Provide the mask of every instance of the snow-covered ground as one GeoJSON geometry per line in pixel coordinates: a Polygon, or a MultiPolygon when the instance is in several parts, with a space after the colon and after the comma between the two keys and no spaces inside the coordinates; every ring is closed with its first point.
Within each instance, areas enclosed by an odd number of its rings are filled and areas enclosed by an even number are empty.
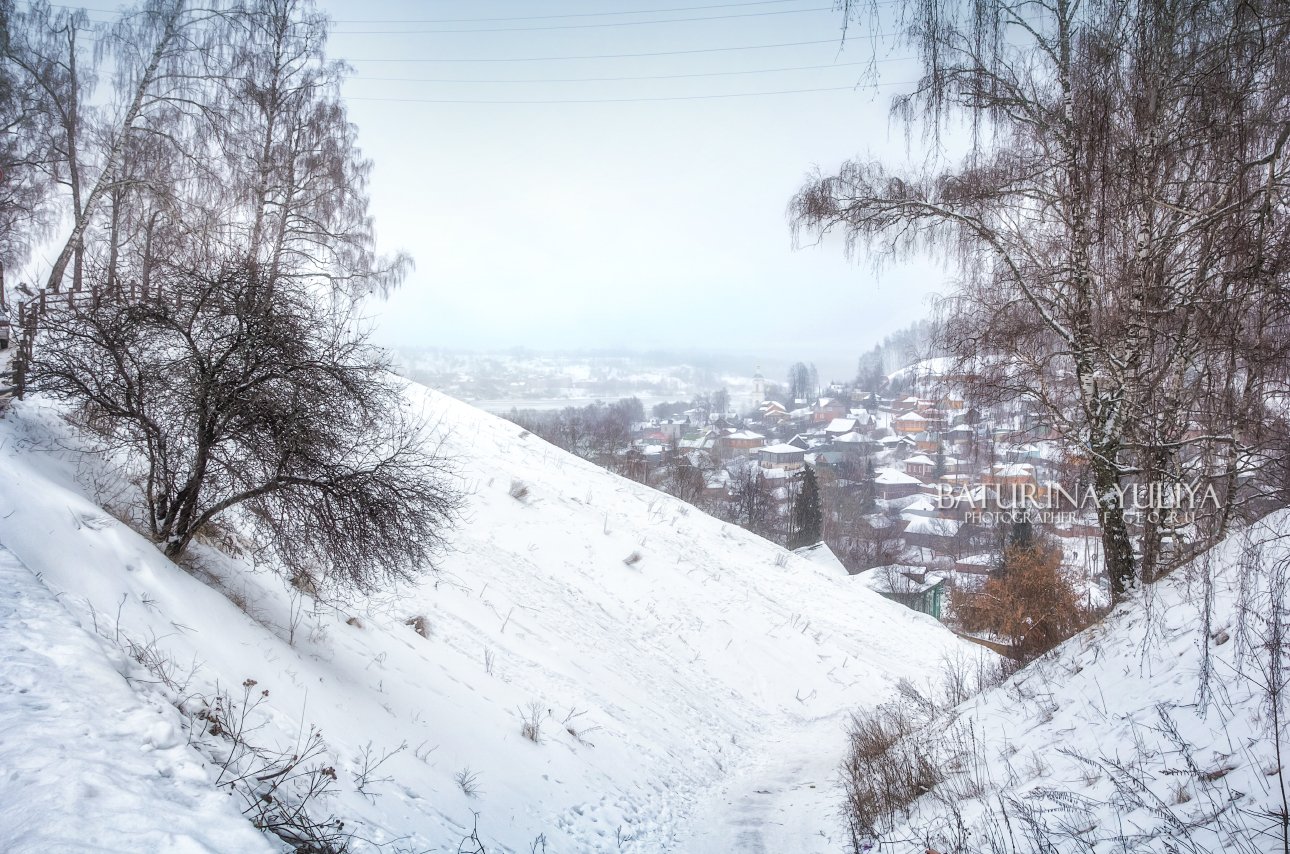
{"type": "Polygon", "coordinates": [[[918,747],[947,777],[881,836],[899,850],[962,852],[1282,852],[1286,851],[1287,761],[1280,753],[1289,746],[1287,665],[1290,661],[1290,569],[1290,511],[1281,511],[1238,533],[1165,580],[1121,604],[1106,619],[994,688],[959,706],[937,726],[917,736],[918,747]],[[1280,685],[1276,698],[1266,686],[1280,685]]]}
{"type": "Polygon", "coordinates": [[[126,656],[99,636],[82,628],[44,584],[8,550],[0,548],[0,753],[0,801],[5,819],[0,824],[0,851],[271,851],[275,848],[240,816],[229,798],[215,790],[197,755],[188,748],[177,709],[157,698],[136,693],[122,676],[126,656]]]}
{"type": "Polygon", "coordinates": [[[201,546],[181,570],[112,515],[126,489],[98,454],[88,453],[48,404],[17,402],[0,424],[0,640],[5,646],[0,672],[0,848],[9,851],[252,851],[265,843],[237,814],[245,805],[236,795],[214,794],[211,735],[188,747],[180,704],[190,717],[224,691],[232,702],[259,697],[249,738],[262,747],[289,751],[317,726],[337,781],[315,810],[344,819],[356,850],[453,851],[475,824],[488,852],[545,851],[820,852],[842,850],[834,775],[847,712],[890,697],[899,679],[933,680],[943,657],[984,654],[938,625],[832,572],[670,498],[571,457],[511,424],[419,388],[408,397],[440,418],[469,506],[440,572],[416,587],[341,608],[297,595],[272,572],[201,546]],[[529,707],[537,710],[539,742],[520,735],[529,707]],[[528,487],[523,500],[511,496],[516,482],[528,487]],[[408,624],[421,616],[427,637],[408,624]]]}

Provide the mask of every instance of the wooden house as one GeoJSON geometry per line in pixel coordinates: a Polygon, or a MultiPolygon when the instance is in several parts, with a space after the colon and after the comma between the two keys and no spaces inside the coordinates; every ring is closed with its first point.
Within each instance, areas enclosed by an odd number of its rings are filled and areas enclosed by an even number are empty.
{"type": "Polygon", "coordinates": [[[866,570],[855,576],[858,581],[884,597],[900,603],[914,610],[940,619],[943,611],[945,592],[944,578],[936,573],[927,573],[920,567],[907,567],[892,565],[866,570]]]}
{"type": "Polygon", "coordinates": [[[874,481],[879,493],[879,497],[885,500],[890,500],[905,497],[922,491],[922,482],[917,478],[892,468],[883,468],[877,470],[874,481]]]}
{"type": "Polygon", "coordinates": [[[899,435],[911,435],[923,432],[927,429],[927,418],[913,411],[907,411],[891,421],[892,429],[899,435]]]}
{"type": "Polygon", "coordinates": [[[728,433],[720,436],[717,440],[717,447],[719,451],[734,454],[746,453],[765,444],[765,436],[745,429],[728,433]]]}
{"type": "Polygon", "coordinates": [[[783,469],[789,471],[795,471],[803,468],[805,464],[804,460],[805,450],[794,445],[785,443],[780,443],[756,448],[755,452],[760,466],[765,469],[783,469]]]}

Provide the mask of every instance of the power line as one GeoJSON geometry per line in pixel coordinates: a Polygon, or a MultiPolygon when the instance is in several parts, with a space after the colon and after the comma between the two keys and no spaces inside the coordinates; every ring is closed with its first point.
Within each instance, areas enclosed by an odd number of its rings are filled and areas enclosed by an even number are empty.
{"type": "Polygon", "coordinates": [[[367,62],[444,63],[477,62],[524,62],[632,58],[685,55],[768,49],[826,44],[839,44],[837,39],[826,39],[799,42],[668,51],[620,54],[550,56],[507,58],[344,58],[349,62],[367,62]]]}
{"type": "MultiPolygon", "coordinates": [[[[498,23],[514,21],[548,20],[645,14],[655,14],[775,5],[786,3],[803,2],[803,0],[751,0],[751,2],[737,2],[655,9],[642,9],[518,16],[503,16],[468,18],[429,18],[407,19],[370,18],[348,19],[332,19],[332,23],[350,24],[357,23],[412,23],[498,23]]],[[[87,7],[75,4],[49,3],[54,8],[81,10],[92,13],[119,14],[121,10],[87,7]]]]}
{"type": "Polygon", "coordinates": [[[511,21],[548,20],[643,14],[655,14],[772,5],[794,2],[799,2],[803,0],[755,0],[755,2],[740,2],[656,9],[645,9],[521,16],[466,18],[416,19],[334,19],[334,23],[496,23],[511,21]]]}
{"type": "MultiPolygon", "coordinates": [[[[490,105],[538,105],[627,103],[709,100],[846,91],[855,91],[856,85],[785,90],[679,96],[577,99],[478,100],[474,99],[431,99],[346,96],[345,101],[433,104],[490,105]]],[[[917,80],[872,84],[876,86],[894,86],[913,85],[917,80]]]]}
{"type": "MultiPolygon", "coordinates": [[[[358,81],[387,82],[405,82],[447,84],[530,84],[643,81],[699,78],[841,68],[868,65],[870,61],[851,62],[772,68],[673,74],[558,78],[471,79],[357,76],[350,79],[358,81]]],[[[877,63],[905,61],[903,57],[871,61],[877,63]]]]}
{"type": "MultiPolygon", "coordinates": [[[[464,23],[497,23],[653,14],[742,8],[794,2],[805,2],[805,0],[751,0],[753,1],[652,9],[617,10],[600,12],[566,13],[541,15],[464,18],[434,18],[402,19],[380,18],[330,19],[331,24],[441,24],[464,23]]],[[[748,17],[767,14],[792,14],[828,10],[832,11],[834,7],[813,7],[808,9],[790,10],[689,18],[676,20],[719,20],[735,17],[748,17]]],[[[123,10],[88,7],[76,4],[49,3],[54,8],[84,11],[93,14],[120,15],[123,10]]],[[[478,29],[464,30],[448,30],[432,32],[495,32],[500,30],[478,29]]],[[[904,0],[882,0],[873,5],[882,6],[896,5],[904,0]]],[[[667,21],[624,22],[629,25],[671,22],[667,21]]],[[[589,26],[615,26],[620,24],[594,24],[589,26]]],[[[521,31],[526,28],[513,28],[521,31]]],[[[351,34],[355,31],[344,31],[351,34]]]]}
{"type": "Polygon", "coordinates": [[[332,30],[336,35],[392,35],[493,33],[508,32],[525,32],[592,29],[724,20],[833,11],[830,5],[803,9],[736,13],[698,17],[669,18],[641,21],[628,21],[493,28],[397,30],[332,30]]]}

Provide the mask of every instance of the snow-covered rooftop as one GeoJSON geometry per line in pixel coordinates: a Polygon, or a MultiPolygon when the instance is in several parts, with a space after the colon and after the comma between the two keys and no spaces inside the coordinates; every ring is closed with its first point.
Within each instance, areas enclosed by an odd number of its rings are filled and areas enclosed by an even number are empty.
{"type": "Polygon", "coordinates": [[[917,478],[892,468],[881,468],[876,471],[875,482],[880,485],[921,485],[921,481],[917,478]]]}
{"type": "Polygon", "coordinates": [[[794,554],[806,559],[839,577],[845,577],[849,576],[847,569],[824,541],[814,545],[802,547],[794,550],[794,554]]]}
{"type": "Polygon", "coordinates": [[[907,516],[902,516],[908,523],[905,529],[905,534],[926,535],[944,537],[953,537],[957,535],[962,527],[962,523],[956,520],[921,515],[912,513],[907,516]]]}
{"type": "Polygon", "coordinates": [[[769,454],[771,455],[800,454],[804,453],[804,449],[787,443],[775,443],[777,444],[766,445],[755,449],[758,454],[763,455],[769,454]]]}

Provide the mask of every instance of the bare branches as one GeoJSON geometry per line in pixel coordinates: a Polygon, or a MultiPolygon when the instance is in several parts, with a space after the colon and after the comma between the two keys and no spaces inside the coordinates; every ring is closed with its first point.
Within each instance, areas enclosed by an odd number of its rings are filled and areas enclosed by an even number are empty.
{"type": "Polygon", "coordinates": [[[458,508],[450,466],[438,453],[427,424],[401,406],[401,394],[382,362],[350,327],[345,313],[324,308],[306,288],[283,279],[271,286],[256,268],[225,266],[211,271],[173,264],[162,269],[160,293],[146,302],[132,303],[99,296],[50,309],[33,366],[34,385],[80,406],[86,426],[137,454],[147,468],[142,477],[150,534],[172,558],[181,555],[202,528],[232,513],[293,572],[309,573],[315,583],[358,592],[413,576],[431,566],[458,508]]]}
{"type": "MultiPolygon", "coordinates": [[[[1282,82],[1289,60],[1290,14],[1282,3],[1197,0],[1167,4],[912,0],[901,5],[900,39],[914,47],[925,72],[916,89],[892,104],[897,119],[935,134],[953,119],[966,118],[974,132],[968,154],[957,164],[939,163],[907,176],[889,173],[881,164],[849,161],[835,174],[810,178],[788,206],[794,234],[840,231],[851,253],[861,248],[881,259],[931,250],[957,263],[956,292],[945,302],[940,344],[981,403],[1024,399],[1040,408],[1048,425],[1087,457],[1099,495],[1111,496],[1125,480],[1170,483],[1199,478],[1225,484],[1225,508],[1261,499],[1266,487],[1252,487],[1245,450],[1279,448],[1285,415],[1268,402],[1290,389],[1290,308],[1285,297],[1290,269],[1290,211],[1283,202],[1290,175],[1285,155],[1290,91],[1282,82]]],[[[1115,593],[1121,596],[1140,574],[1151,578],[1156,552],[1147,529],[1140,567],[1121,506],[1109,497],[1097,508],[1115,593]]],[[[848,0],[842,4],[852,23],[878,19],[876,5],[848,0]]],[[[1258,480],[1277,481],[1284,454],[1258,480]]],[[[1230,514],[1223,513],[1209,531],[1223,531],[1230,514]]]]}

